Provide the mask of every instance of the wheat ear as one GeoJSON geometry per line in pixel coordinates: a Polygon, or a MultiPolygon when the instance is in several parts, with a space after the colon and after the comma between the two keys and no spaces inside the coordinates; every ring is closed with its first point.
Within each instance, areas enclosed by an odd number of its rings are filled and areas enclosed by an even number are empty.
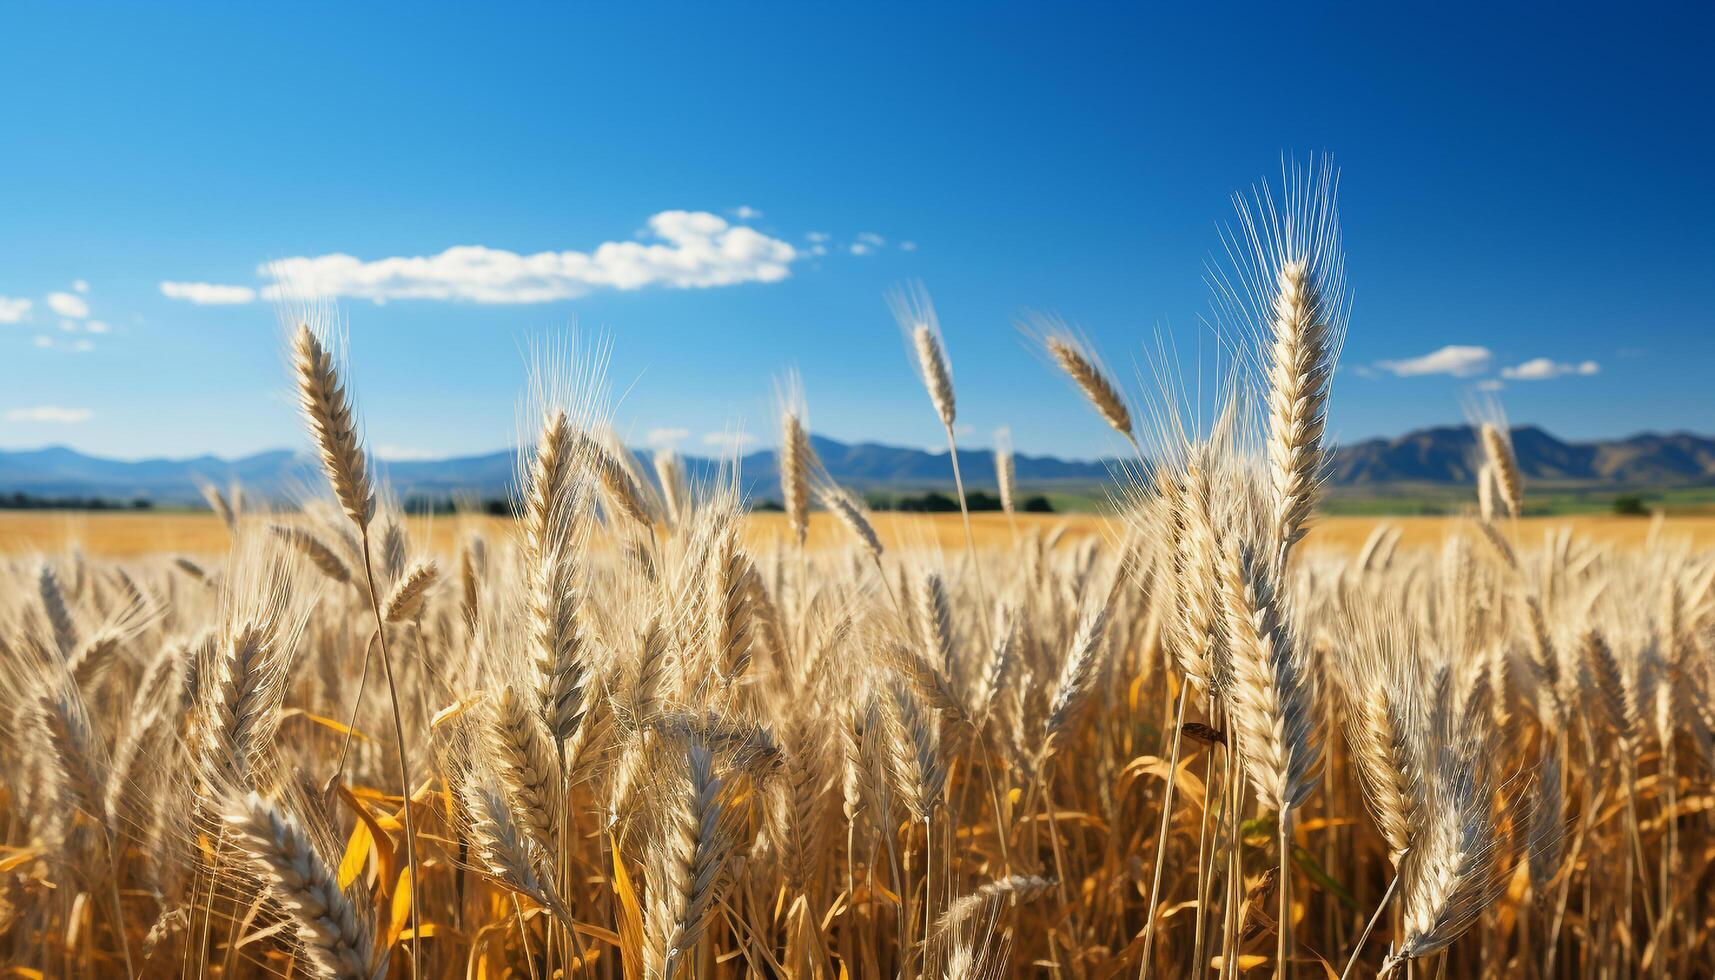
{"type": "Polygon", "coordinates": [[[300,325],[293,342],[294,357],[300,406],[317,445],[322,467],[344,512],[359,528],[366,528],[374,516],[375,502],[361,445],[355,429],[351,403],[341,383],[331,355],[308,323],[300,325]]]}
{"type": "Polygon", "coordinates": [[[1515,518],[1519,516],[1522,503],[1522,480],[1516,457],[1510,439],[1494,424],[1482,423],[1480,434],[1493,484],[1509,516],[1515,518]]]}
{"type": "Polygon", "coordinates": [[[221,521],[229,534],[237,532],[238,516],[236,510],[218,488],[211,483],[200,483],[199,491],[212,510],[221,521]]]}
{"type": "Polygon", "coordinates": [[[384,606],[384,619],[389,623],[400,623],[415,619],[422,613],[429,591],[438,579],[438,567],[433,560],[423,560],[410,567],[399,580],[389,595],[384,606]]]}
{"type": "Polygon", "coordinates": [[[1423,735],[1414,717],[1414,707],[1403,687],[1377,677],[1347,692],[1346,735],[1368,804],[1396,867],[1409,849],[1420,806],[1416,791],[1421,775],[1418,741],[1423,735]]]}
{"type": "Polygon", "coordinates": [[[1056,740],[1062,735],[1086,704],[1099,672],[1099,654],[1106,627],[1109,611],[1104,605],[1088,610],[1080,619],[1058,679],[1045,722],[1042,753],[1046,755],[1053,750],[1056,740]]]}
{"type": "Polygon", "coordinates": [[[737,843],[737,829],[723,796],[723,781],[713,773],[713,757],[708,747],[694,738],[684,745],[684,757],[665,766],[659,837],[647,863],[648,902],[645,921],[649,976],[658,980],[672,980],[677,977],[706,926],[726,882],[726,864],[737,843]]]}
{"type": "Polygon", "coordinates": [[[509,807],[501,792],[489,785],[468,778],[460,792],[471,838],[477,857],[488,872],[505,885],[529,898],[557,917],[562,925],[570,929],[571,917],[559,895],[543,852],[517,826],[513,808],[509,807]]]}
{"type": "Polygon", "coordinates": [[[971,892],[956,899],[944,910],[931,931],[931,942],[939,942],[979,913],[987,910],[991,913],[998,910],[1002,903],[1021,904],[1032,901],[1048,893],[1055,885],[1055,878],[1030,875],[1015,875],[984,883],[971,892]]]}
{"type": "Polygon", "coordinates": [[[1313,687],[1282,608],[1270,570],[1255,554],[1239,548],[1227,548],[1221,570],[1222,597],[1232,645],[1233,679],[1227,690],[1228,707],[1239,736],[1239,748],[1260,804],[1283,813],[1297,806],[1314,786],[1319,755],[1313,687]]]}
{"type": "Polygon", "coordinates": [[[228,806],[225,821],[243,851],[266,880],[273,897],[286,909],[300,942],[319,975],[330,980],[368,980],[386,975],[387,958],[384,952],[377,960],[374,932],[357,902],[339,886],[332,862],[320,852],[296,818],[252,792],[228,806]]]}
{"type": "Polygon", "coordinates": [[[915,323],[909,330],[922,379],[933,406],[943,425],[950,428],[956,420],[956,401],[949,367],[937,332],[931,323],[925,320],[915,323]]]}
{"type": "Polygon", "coordinates": [[[1131,413],[1119,391],[1081,344],[1067,336],[1051,334],[1043,341],[1048,353],[1082,392],[1101,417],[1119,434],[1135,445],[1135,437],[1131,413]]]}
{"type": "Polygon", "coordinates": [[[604,501],[615,510],[625,515],[639,526],[646,529],[653,527],[641,489],[628,468],[606,445],[587,434],[580,434],[577,441],[576,453],[602,489],[604,501]]]}
{"type": "Polygon", "coordinates": [[[842,489],[831,485],[819,489],[818,496],[823,505],[839,519],[858,540],[876,563],[878,568],[884,550],[876,531],[861,507],[842,489]]]}
{"type": "Polygon", "coordinates": [[[1453,942],[1503,890],[1509,870],[1500,859],[1501,835],[1493,817],[1494,793],[1485,756],[1494,746],[1467,733],[1448,731],[1447,712],[1437,710],[1443,718],[1437,743],[1446,747],[1426,769],[1427,792],[1422,825],[1402,868],[1401,905],[1403,934],[1382,970],[1384,976],[1399,962],[1432,954],[1453,942]]]}
{"type": "Polygon", "coordinates": [[[559,809],[560,774],[553,740],[539,714],[528,706],[509,685],[495,697],[491,730],[491,741],[499,767],[500,777],[520,820],[538,847],[546,849],[554,843],[554,821],[559,809]]]}
{"type": "Polygon", "coordinates": [[[205,699],[204,761],[209,775],[230,777],[254,786],[279,724],[278,712],[287,687],[283,659],[277,646],[276,625],[266,616],[244,622],[226,631],[221,640],[221,654],[213,663],[205,699]]]}
{"type": "Polygon", "coordinates": [[[683,467],[678,455],[670,449],[659,449],[652,455],[652,463],[660,490],[668,522],[676,526],[683,518],[683,509],[685,505],[685,493],[683,467]]]}
{"type": "Polygon", "coordinates": [[[274,524],[269,526],[269,532],[290,544],[314,565],[325,576],[336,583],[349,584],[352,580],[351,571],[335,551],[310,530],[297,526],[274,524]]]}
{"type": "Polygon", "coordinates": [[[1279,264],[1272,310],[1273,345],[1270,365],[1269,424],[1268,444],[1276,514],[1278,539],[1283,552],[1303,536],[1315,499],[1322,462],[1322,444],[1332,369],[1332,335],[1319,287],[1307,259],[1293,258],[1279,264]]]}
{"type": "Polygon", "coordinates": [[[782,412],[782,443],[779,459],[779,474],[784,508],[793,534],[799,546],[803,547],[807,541],[809,514],[809,473],[813,458],[813,454],[806,431],[796,412],[782,412]]]}
{"type": "Polygon", "coordinates": [[[69,656],[78,644],[78,632],[57,575],[51,566],[45,563],[39,569],[37,580],[38,590],[43,610],[50,624],[58,650],[62,656],[69,656]]]}
{"type": "Polygon", "coordinates": [[[888,731],[889,770],[895,778],[894,789],[915,820],[926,823],[940,803],[947,772],[942,759],[939,732],[930,714],[924,710],[910,684],[902,678],[894,678],[889,685],[891,710],[888,731]]]}
{"type": "Polygon", "coordinates": [[[549,411],[529,465],[525,505],[528,634],[537,675],[537,687],[550,730],[563,749],[579,732],[591,676],[581,615],[576,561],[581,494],[570,485],[577,442],[564,411],[549,411]]]}

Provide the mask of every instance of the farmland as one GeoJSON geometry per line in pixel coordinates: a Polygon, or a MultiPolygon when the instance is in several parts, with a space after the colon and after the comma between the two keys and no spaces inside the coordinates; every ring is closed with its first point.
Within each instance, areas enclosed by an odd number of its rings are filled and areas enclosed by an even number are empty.
{"type": "MultiPolygon", "coordinates": [[[[230,538],[218,517],[208,512],[0,512],[0,555],[49,554],[76,549],[89,556],[131,558],[156,554],[212,556],[225,552],[230,538]]],[[[1304,547],[1354,555],[1379,523],[1401,529],[1401,548],[1436,547],[1462,524],[1457,517],[1334,515],[1315,521],[1304,547]]],[[[1073,542],[1092,535],[1113,535],[1121,529],[1112,517],[1089,514],[1051,515],[989,513],[971,517],[979,545],[1007,544],[1014,533],[1049,535],[1064,527],[1063,540],[1073,542]]],[[[1650,519],[1600,514],[1519,518],[1517,528],[1520,542],[1539,542],[1547,531],[1565,526],[1594,543],[1630,547],[1643,545],[1651,529],[1650,519]]],[[[890,547],[929,547],[950,554],[963,547],[962,527],[958,514],[876,514],[871,517],[883,542],[890,547]]],[[[451,550],[461,537],[475,530],[502,541],[517,531],[512,520],[478,515],[407,518],[413,536],[440,550],[451,550]]],[[[1684,540],[1699,548],[1715,547],[1715,515],[1692,514],[1666,517],[1661,530],[1667,540],[1684,540]]],[[[745,519],[746,541],[759,547],[786,536],[786,518],[778,513],[753,513],[745,519]]],[[[816,548],[843,547],[843,532],[831,515],[817,512],[810,519],[809,544],[816,548]]]]}

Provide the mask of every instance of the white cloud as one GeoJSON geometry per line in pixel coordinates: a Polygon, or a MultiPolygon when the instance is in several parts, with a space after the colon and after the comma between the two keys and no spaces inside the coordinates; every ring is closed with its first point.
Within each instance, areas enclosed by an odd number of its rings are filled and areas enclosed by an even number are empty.
{"type": "Polygon", "coordinates": [[[849,248],[850,253],[854,255],[861,256],[872,254],[874,250],[873,246],[862,242],[851,244],[849,248]]]}
{"type": "Polygon", "coordinates": [[[5,414],[5,419],[10,422],[62,423],[68,424],[84,422],[92,417],[93,413],[86,409],[74,409],[55,406],[39,406],[9,410],[5,414]]]}
{"type": "Polygon", "coordinates": [[[389,461],[411,461],[434,460],[444,458],[444,454],[422,449],[386,444],[376,445],[375,453],[378,458],[389,461]]]}
{"type": "Polygon", "coordinates": [[[82,328],[78,321],[67,318],[62,318],[58,324],[60,331],[73,333],[77,332],[82,328]]]}
{"type": "Polygon", "coordinates": [[[648,431],[645,437],[645,442],[652,447],[661,448],[670,448],[688,438],[691,434],[689,430],[681,428],[655,428],[648,431]]]}
{"type": "Polygon", "coordinates": [[[832,238],[828,232],[812,231],[805,234],[805,239],[813,243],[826,243],[832,238]]]}
{"type": "Polygon", "coordinates": [[[78,339],[71,344],[69,349],[74,352],[82,353],[90,351],[94,349],[94,343],[87,339],[78,339]]]}
{"type": "Polygon", "coordinates": [[[73,282],[72,287],[75,292],[81,294],[87,294],[90,290],[90,286],[86,280],[78,279],[73,282]]]}
{"type": "Polygon", "coordinates": [[[43,335],[38,335],[34,337],[34,346],[38,348],[48,348],[52,346],[53,342],[49,336],[43,335]]]}
{"type": "Polygon", "coordinates": [[[1589,376],[1599,373],[1600,368],[1597,362],[1590,360],[1574,363],[1557,362],[1550,359],[1538,357],[1524,362],[1518,365],[1504,368],[1501,373],[1503,377],[1514,380],[1545,380],[1568,375],[1589,376]]]}
{"type": "Polygon", "coordinates": [[[198,305],[234,305],[252,302],[256,297],[256,290],[246,286],[216,284],[200,282],[181,282],[165,281],[160,284],[160,292],[168,298],[182,300],[198,305]]]}
{"type": "Polygon", "coordinates": [[[32,301],[28,299],[0,296],[0,324],[13,324],[21,322],[26,319],[32,306],[32,301]]]}
{"type": "Polygon", "coordinates": [[[801,256],[792,245],[707,212],[666,211],[649,218],[648,233],[656,242],[608,241],[589,251],[544,252],[527,255],[478,245],[453,247],[433,256],[394,257],[368,261],[344,254],[289,258],[263,265],[258,273],[273,281],[259,292],[262,299],[278,299],[302,296],[358,298],[381,302],[397,299],[445,300],[495,304],[548,302],[578,297],[600,289],[633,290],[649,287],[704,288],[751,282],[775,282],[790,276],[790,264],[801,256]]]}
{"type": "Polygon", "coordinates": [[[86,318],[89,314],[89,308],[87,302],[77,295],[61,292],[51,292],[45,297],[48,307],[56,314],[63,317],[78,319],[86,318]]]}
{"type": "Polygon", "coordinates": [[[1390,372],[1398,376],[1415,376],[1437,374],[1447,374],[1462,377],[1479,373],[1487,368],[1493,355],[1487,347],[1464,345],[1448,345],[1426,355],[1402,360],[1389,360],[1377,362],[1376,367],[1390,372]]]}
{"type": "Polygon", "coordinates": [[[106,322],[98,320],[91,320],[86,322],[84,329],[93,334],[104,334],[109,331],[109,327],[106,322]]]}
{"type": "Polygon", "coordinates": [[[1500,391],[1504,388],[1504,384],[1501,380],[1491,378],[1479,381],[1474,386],[1478,391],[1489,392],[1496,392],[1500,391]]]}
{"type": "Polygon", "coordinates": [[[747,433],[730,431],[705,433],[700,439],[704,445],[716,447],[726,452],[736,451],[756,441],[756,436],[747,433]]]}
{"type": "Polygon", "coordinates": [[[744,221],[750,221],[763,217],[763,212],[748,205],[741,205],[736,208],[732,209],[730,213],[739,220],[744,221]]]}
{"type": "Polygon", "coordinates": [[[903,241],[899,243],[898,248],[903,251],[910,252],[914,252],[917,248],[917,243],[913,241],[903,241]]]}
{"type": "Polygon", "coordinates": [[[886,240],[881,235],[871,232],[859,232],[856,237],[859,242],[876,247],[880,247],[885,246],[886,240]]]}

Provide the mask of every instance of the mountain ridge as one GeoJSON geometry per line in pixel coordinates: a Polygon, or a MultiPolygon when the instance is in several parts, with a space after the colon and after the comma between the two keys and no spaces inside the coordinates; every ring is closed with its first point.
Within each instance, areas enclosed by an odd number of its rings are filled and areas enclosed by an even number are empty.
{"type": "MultiPolygon", "coordinates": [[[[208,455],[121,461],[85,454],[61,445],[31,450],[0,450],[0,496],[19,493],[40,497],[95,497],[171,504],[196,502],[199,480],[223,485],[236,480],[250,493],[271,499],[288,498],[321,485],[308,455],[279,448],[229,459],[208,455]]],[[[1537,426],[1524,425],[1511,430],[1521,471],[1527,480],[1618,488],[1715,485],[1715,438],[1685,431],[1643,432],[1617,439],[1565,442],[1537,426]]],[[[1476,434],[1470,426],[1437,426],[1336,447],[1328,470],[1329,485],[1346,488],[1471,484],[1480,455],[1476,434]]],[[[847,443],[822,436],[810,438],[831,477],[856,489],[939,489],[951,482],[946,454],[868,441],[847,443]]],[[[512,491],[516,470],[515,452],[503,451],[430,460],[379,460],[378,469],[400,497],[502,496],[512,491]]],[[[1014,463],[1021,488],[1083,487],[1106,480],[1129,464],[1118,459],[1069,460],[1049,455],[1017,454],[1014,463]]],[[[774,450],[764,448],[738,458],[742,489],[757,499],[779,495],[774,450]]],[[[960,449],[960,465],[970,486],[993,486],[995,475],[990,449],[960,449]]],[[[686,472],[693,478],[709,478],[721,471],[720,459],[685,455],[686,472]]]]}

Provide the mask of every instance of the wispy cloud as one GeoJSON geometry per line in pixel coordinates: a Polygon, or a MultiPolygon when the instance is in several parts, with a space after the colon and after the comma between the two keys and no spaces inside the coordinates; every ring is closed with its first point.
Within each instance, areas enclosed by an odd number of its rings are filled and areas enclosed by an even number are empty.
{"type": "Polygon", "coordinates": [[[701,442],[707,446],[716,447],[725,452],[735,452],[756,441],[756,436],[747,433],[735,431],[707,432],[701,438],[701,442]]]}
{"type": "Polygon", "coordinates": [[[13,324],[22,322],[26,319],[33,304],[29,299],[0,296],[0,324],[13,324]]]}
{"type": "Polygon", "coordinates": [[[9,422],[59,423],[64,424],[81,423],[93,417],[93,412],[87,409],[75,409],[48,405],[13,409],[7,411],[4,417],[9,422]]]}
{"type": "Polygon", "coordinates": [[[733,216],[742,221],[752,221],[764,217],[762,211],[748,205],[741,205],[728,212],[733,216]]]}
{"type": "MultiPolygon", "coordinates": [[[[38,334],[33,339],[33,345],[39,349],[54,349],[76,353],[85,353],[93,350],[95,345],[89,338],[83,337],[73,339],[57,340],[52,336],[44,334],[38,334]]],[[[61,321],[62,329],[72,333],[77,330],[77,324],[73,321],[61,321]]]]}
{"type": "Polygon", "coordinates": [[[444,454],[433,451],[398,445],[381,444],[376,446],[375,453],[378,458],[385,461],[415,461],[434,460],[443,458],[444,454]]]}
{"type": "Polygon", "coordinates": [[[689,430],[681,428],[655,428],[648,431],[645,437],[645,442],[652,447],[659,448],[670,448],[688,438],[691,434],[689,430]]]}
{"type": "Polygon", "coordinates": [[[1408,359],[1378,361],[1375,366],[1400,377],[1445,374],[1461,377],[1477,374],[1487,369],[1494,355],[1487,347],[1469,345],[1448,345],[1428,354],[1408,359]]]}
{"type": "Polygon", "coordinates": [[[88,318],[90,310],[86,301],[81,297],[72,293],[58,292],[50,292],[45,298],[48,307],[56,314],[62,317],[76,319],[88,318]]]}
{"type": "Polygon", "coordinates": [[[249,303],[256,299],[257,291],[250,286],[226,285],[201,282],[181,282],[165,281],[160,284],[160,292],[168,298],[186,301],[198,305],[235,305],[249,303]]]}
{"type": "Polygon", "coordinates": [[[306,295],[373,300],[439,300],[492,304],[539,303],[575,298],[602,289],[629,291],[650,287],[704,288],[787,279],[799,252],[790,244],[708,212],[664,211],[649,218],[645,235],[655,241],[607,241],[588,251],[542,252],[528,255],[479,245],[457,246],[431,256],[410,256],[365,260],[346,254],[288,258],[263,265],[258,271],[269,282],[255,294],[264,300],[306,295]]]}
{"type": "Polygon", "coordinates": [[[886,246],[887,242],[885,238],[879,234],[865,231],[857,233],[854,242],[847,247],[851,255],[863,256],[872,254],[886,246]]]}
{"type": "Polygon", "coordinates": [[[1587,376],[1598,374],[1600,370],[1599,364],[1591,359],[1576,363],[1558,362],[1540,356],[1517,365],[1503,368],[1501,373],[1504,378],[1523,381],[1536,380],[1546,380],[1568,375],[1587,376]]]}

